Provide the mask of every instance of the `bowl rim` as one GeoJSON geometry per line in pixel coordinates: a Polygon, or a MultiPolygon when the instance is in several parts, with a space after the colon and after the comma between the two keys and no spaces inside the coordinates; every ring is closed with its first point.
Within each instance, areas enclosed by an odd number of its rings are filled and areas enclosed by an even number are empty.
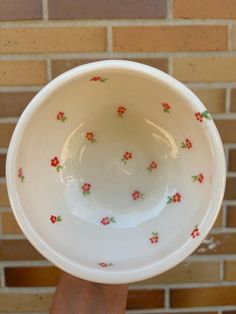
{"type": "Polygon", "coordinates": [[[84,75],[88,73],[97,72],[105,70],[126,70],[140,73],[162,82],[191,100],[190,105],[199,111],[204,111],[206,108],[194,93],[182,83],[169,75],[151,66],[133,61],[121,60],[113,59],[115,60],[107,60],[97,61],[78,66],[58,76],[41,89],[34,97],[25,109],[19,119],[12,136],[8,150],[6,164],[6,180],[8,193],[10,204],[17,221],[23,232],[31,243],[43,256],[61,269],[68,273],[86,280],[103,283],[123,283],[139,281],[159,274],[177,265],[193,252],[200,244],[212,227],[220,209],[224,194],[226,179],[226,166],[223,145],[217,129],[213,121],[208,126],[206,130],[216,151],[215,157],[216,165],[215,172],[217,179],[215,191],[215,198],[211,200],[204,219],[201,223],[201,236],[192,241],[191,238],[182,246],[172,254],[160,261],[156,261],[151,264],[129,270],[115,270],[109,271],[101,269],[95,269],[81,265],[61,255],[46,243],[34,230],[27,218],[22,207],[17,192],[17,182],[15,172],[15,168],[17,153],[19,147],[19,143],[25,127],[42,102],[52,93],[70,79],[84,75]]]}

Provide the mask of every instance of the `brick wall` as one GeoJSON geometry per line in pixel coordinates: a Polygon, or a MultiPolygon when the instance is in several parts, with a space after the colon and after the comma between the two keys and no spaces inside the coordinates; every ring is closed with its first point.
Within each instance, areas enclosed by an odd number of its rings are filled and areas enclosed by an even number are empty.
{"type": "Polygon", "coordinates": [[[23,109],[39,89],[54,77],[67,70],[80,64],[95,60],[115,58],[136,60],[156,67],[172,75],[186,84],[201,98],[213,116],[223,138],[228,165],[227,187],[224,200],[220,214],[209,236],[193,255],[173,269],[157,277],[130,286],[127,308],[128,313],[173,313],[236,314],[236,308],[236,19],[236,0],[98,0],[0,0],[0,94],[0,313],[48,313],[54,288],[57,283],[60,272],[42,257],[29,243],[21,233],[13,217],[7,196],[5,180],[5,162],[7,149],[15,124],[23,109]]]}

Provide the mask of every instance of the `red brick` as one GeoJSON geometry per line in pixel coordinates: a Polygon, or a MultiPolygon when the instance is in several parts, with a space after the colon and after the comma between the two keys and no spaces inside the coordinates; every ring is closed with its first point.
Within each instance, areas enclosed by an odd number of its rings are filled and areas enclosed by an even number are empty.
{"type": "Polygon", "coordinates": [[[162,290],[154,290],[151,289],[147,290],[132,290],[128,292],[127,309],[131,310],[132,309],[146,309],[163,308],[164,306],[164,291],[162,290]]]}
{"type": "Polygon", "coordinates": [[[20,116],[22,112],[27,105],[35,95],[35,93],[33,92],[1,92],[0,95],[0,117],[16,117],[20,116]]]}
{"type": "Polygon", "coordinates": [[[0,0],[0,21],[21,20],[34,20],[41,19],[42,17],[42,1],[40,0],[0,0]]]}

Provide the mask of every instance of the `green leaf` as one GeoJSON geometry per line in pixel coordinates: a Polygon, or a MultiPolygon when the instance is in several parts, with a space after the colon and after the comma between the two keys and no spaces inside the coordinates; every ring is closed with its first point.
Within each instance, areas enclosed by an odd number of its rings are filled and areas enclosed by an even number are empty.
{"type": "Polygon", "coordinates": [[[173,203],[172,202],[172,197],[170,196],[168,196],[167,204],[173,203]]]}
{"type": "Polygon", "coordinates": [[[211,118],[210,114],[207,110],[201,113],[204,118],[208,120],[211,120],[211,118]]]}
{"type": "Polygon", "coordinates": [[[181,142],[181,148],[186,148],[186,144],[183,142],[181,142]]]}

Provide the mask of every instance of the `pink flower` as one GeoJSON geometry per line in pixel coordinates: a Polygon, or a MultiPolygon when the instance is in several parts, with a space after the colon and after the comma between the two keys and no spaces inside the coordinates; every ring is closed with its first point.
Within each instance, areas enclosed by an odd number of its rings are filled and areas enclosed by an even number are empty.
{"type": "Polygon", "coordinates": [[[114,217],[106,217],[102,218],[103,219],[99,222],[102,223],[100,224],[107,225],[111,223],[115,223],[115,221],[114,217]]]}
{"type": "Polygon", "coordinates": [[[157,232],[152,232],[152,236],[149,238],[151,239],[149,239],[152,244],[158,243],[159,239],[158,234],[157,232]]]}
{"type": "Polygon", "coordinates": [[[111,263],[100,262],[99,264],[98,262],[98,265],[104,268],[106,267],[113,266],[113,264],[111,263]]]}
{"type": "Polygon", "coordinates": [[[152,172],[152,170],[157,169],[158,166],[156,162],[154,161],[153,160],[147,168],[149,171],[150,172],[152,172]]]}
{"type": "Polygon", "coordinates": [[[19,168],[18,171],[18,176],[20,179],[23,175],[23,173],[22,168],[19,168]]]}
{"type": "Polygon", "coordinates": [[[192,238],[194,238],[198,236],[200,236],[200,234],[198,226],[195,226],[195,227],[192,232],[191,234],[192,238]]]}
{"type": "Polygon", "coordinates": [[[91,184],[89,183],[84,183],[81,187],[84,197],[85,196],[89,194],[90,194],[91,184]]]}

